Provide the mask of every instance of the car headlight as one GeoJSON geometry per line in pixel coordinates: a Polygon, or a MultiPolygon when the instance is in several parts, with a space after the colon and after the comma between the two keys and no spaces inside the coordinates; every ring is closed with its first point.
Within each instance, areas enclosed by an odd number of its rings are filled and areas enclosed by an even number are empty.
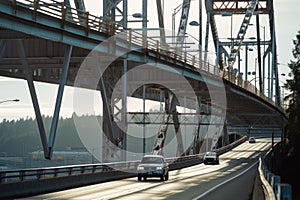
{"type": "Polygon", "coordinates": [[[138,171],[143,170],[144,170],[144,167],[142,166],[138,166],[137,170],[140,170],[138,171]]]}
{"type": "Polygon", "coordinates": [[[156,170],[162,170],[164,168],[160,167],[156,167],[156,170]]]}

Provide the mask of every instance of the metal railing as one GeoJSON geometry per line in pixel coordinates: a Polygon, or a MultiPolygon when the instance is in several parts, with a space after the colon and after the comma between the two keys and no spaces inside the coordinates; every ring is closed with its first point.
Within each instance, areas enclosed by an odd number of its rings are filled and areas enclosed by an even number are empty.
{"type": "Polygon", "coordinates": [[[129,162],[122,162],[108,163],[94,164],[76,165],[62,166],[56,167],[34,168],[28,169],[12,170],[4,171],[0,172],[0,183],[15,182],[20,182],[30,180],[36,180],[62,177],[82,174],[97,173],[101,173],[110,172],[118,170],[134,171],[137,167],[138,161],[133,161],[129,162]]]}
{"type": "MultiPolygon", "coordinates": [[[[104,163],[95,164],[75,165],[53,167],[36,168],[26,169],[14,170],[0,171],[0,183],[17,182],[21,182],[31,180],[37,180],[62,177],[77,175],[81,174],[100,173],[110,172],[117,171],[135,172],[138,165],[140,161],[132,161],[128,162],[124,162],[104,163]]],[[[166,158],[167,162],[171,163],[180,162],[185,162],[189,160],[194,159],[199,157],[199,155],[191,155],[193,156],[188,156],[176,158],[166,158]]]]}
{"type": "Polygon", "coordinates": [[[235,73],[218,68],[214,65],[209,64],[208,62],[204,61],[199,58],[184,51],[176,51],[176,49],[172,48],[168,45],[162,44],[158,41],[130,29],[127,29],[116,23],[103,19],[103,17],[94,16],[88,12],[85,12],[66,6],[64,2],[53,0],[6,0],[10,2],[14,9],[24,8],[32,11],[33,19],[42,14],[56,18],[61,21],[61,29],[68,23],[74,24],[84,28],[87,35],[92,30],[104,33],[110,36],[116,35],[117,38],[127,41],[129,49],[133,44],[149,51],[155,52],[158,58],[164,58],[168,61],[174,63],[178,61],[182,62],[184,66],[188,66],[193,68],[196,70],[201,70],[222,78],[254,94],[275,107],[284,113],[284,109],[278,105],[276,105],[274,101],[265,96],[265,95],[249,82],[245,81],[239,77],[235,73]],[[119,35],[117,34],[126,32],[126,38],[123,34],[119,35]]]}

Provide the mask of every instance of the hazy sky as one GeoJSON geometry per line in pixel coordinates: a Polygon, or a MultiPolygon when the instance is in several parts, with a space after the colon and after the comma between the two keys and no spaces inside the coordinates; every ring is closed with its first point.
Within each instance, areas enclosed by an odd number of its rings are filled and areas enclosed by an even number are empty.
{"type": "MultiPolygon", "coordinates": [[[[300,29],[300,0],[274,0],[275,12],[275,19],[278,59],[279,63],[283,63],[279,67],[279,73],[288,73],[288,69],[286,65],[293,59],[291,53],[293,46],[293,40],[300,29]]],[[[34,117],[34,113],[26,81],[22,80],[0,77],[0,101],[18,98],[21,102],[9,102],[0,104],[0,122],[4,119],[13,119],[30,117],[34,117]]],[[[52,115],[54,110],[54,106],[57,90],[57,86],[43,83],[35,83],[42,114],[47,115],[52,115]]],[[[165,28],[171,33],[172,13],[174,8],[181,4],[183,0],[164,0],[165,28]]],[[[73,111],[72,89],[67,87],[65,90],[61,112],[61,116],[70,116],[73,111]]],[[[230,17],[218,18],[217,23],[221,23],[222,31],[218,26],[220,38],[226,38],[230,37],[230,17]]],[[[158,27],[158,22],[156,14],[155,0],[148,0],[149,4],[148,13],[149,23],[148,27],[158,27]]],[[[102,0],[88,0],[86,3],[86,8],[91,13],[98,16],[102,15],[102,0]]],[[[129,6],[129,14],[141,12],[141,0],[128,0],[129,6]]],[[[197,7],[198,9],[198,1],[192,0],[192,4],[189,17],[189,21],[198,20],[197,7]]],[[[240,24],[240,18],[233,18],[233,32],[235,37],[240,24]]],[[[198,29],[195,27],[188,27],[187,32],[197,38],[198,38],[198,29]]],[[[202,34],[204,42],[205,30],[205,22],[206,18],[205,11],[203,11],[203,32],[202,34]]],[[[101,104],[100,101],[95,103],[95,113],[98,114],[101,104]]],[[[261,21],[261,26],[267,26],[267,17],[266,19],[261,21]]],[[[137,102],[137,110],[141,110],[142,106],[141,102],[137,102]]],[[[250,56],[253,60],[253,64],[249,70],[253,70],[255,55],[250,56]]],[[[178,12],[176,20],[176,29],[179,22],[178,18],[180,14],[178,12]]],[[[129,26],[142,26],[138,23],[133,24],[129,24],[129,26]]],[[[214,59],[213,55],[210,55],[210,61],[214,63],[214,59]]],[[[213,54],[215,49],[211,48],[208,51],[213,54]]],[[[285,81],[284,77],[280,77],[281,81],[285,81]]],[[[96,98],[100,97],[99,93],[96,93],[96,98]]],[[[254,27],[249,27],[249,29],[254,29],[254,27]]],[[[261,28],[261,35],[263,31],[261,28]]],[[[212,43],[210,38],[209,42],[212,43]]]]}

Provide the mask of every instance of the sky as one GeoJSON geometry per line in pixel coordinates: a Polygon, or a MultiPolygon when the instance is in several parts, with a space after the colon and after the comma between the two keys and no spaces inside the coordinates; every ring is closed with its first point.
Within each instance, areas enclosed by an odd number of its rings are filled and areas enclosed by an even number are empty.
{"type": "MultiPolygon", "coordinates": [[[[291,53],[293,48],[293,40],[300,29],[300,0],[274,0],[275,14],[275,22],[277,45],[279,68],[279,74],[288,74],[289,70],[287,65],[293,58],[291,53]]],[[[0,103],[0,123],[4,118],[9,120],[30,117],[35,117],[27,84],[24,80],[0,77],[0,102],[11,99],[20,99],[20,102],[10,102],[0,103]]],[[[54,111],[55,100],[58,86],[50,84],[36,82],[35,84],[42,115],[52,115],[54,111]]],[[[163,0],[164,10],[164,20],[166,29],[170,34],[172,27],[172,13],[176,7],[182,3],[182,0],[163,0]]],[[[61,116],[66,117],[70,117],[73,112],[73,91],[71,87],[66,87],[64,94],[61,111],[61,116]]],[[[156,7],[155,0],[148,0],[148,14],[149,22],[148,27],[158,28],[158,21],[156,15],[156,7]]],[[[220,17],[216,20],[220,27],[219,37],[229,38],[230,34],[230,17],[220,17]]],[[[102,15],[102,0],[85,0],[86,8],[91,14],[98,16],[102,15]]],[[[141,0],[128,0],[129,8],[128,13],[130,15],[134,13],[141,13],[142,9],[141,0]]],[[[192,0],[191,9],[189,15],[189,21],[198,21],[198,0],[192,0]]],[[[199,36],[197,27],[187,26],[187,33],[197,39],[199,36]]],[[[235,16],[232,21],[233,33],[237,34],[241,19],[235,16]]],[[[214,50],[212,46],[211,36],[209,39],[209,61],[214,63],[214,50]]],[[[101,101],[95,103],[95,109],[93,114],[101,114],[101,101]]],[[[205,11],[203,11],[203,29],[202,36],[204,42],[205,32],[205,22],[206,18],[205,11]]],[[[249,66],[250,70],[254,70],[255,54],[248,57],[253,60],[253,64],[249,66]]],[[[136,101],[136,110],[142,110],[142,101],[136,101]]],[[[264,18],[261,22],[261,26],[268,27],[267,18],[264,18]]],[[[179,22],[180,11],[176,16],[175,20],[177,29],[179,22]]],[[[139,22],[134,24],[129,24],[130,27],[141,27],[139,22]]],[[[285,81],[286,77],[280,76],[280,86],[285,81]]],[[[99,92],[93,94],[96,98],[100,98],[99,92]]],[[[265,38],[269,38],[268,33],[265,38]]],[[[252,26],[248,29],[254,29],[252,26]]],[[[264,31],[261,28],[261,33],[264,31]]]]}

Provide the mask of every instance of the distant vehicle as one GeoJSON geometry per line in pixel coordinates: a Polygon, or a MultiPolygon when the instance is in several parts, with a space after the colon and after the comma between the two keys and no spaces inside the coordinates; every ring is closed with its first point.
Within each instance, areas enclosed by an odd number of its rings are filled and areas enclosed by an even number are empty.
{"type": "Polygon", "coordinates": [[[145,155],[142,159],[140,163],[137,168],[137,173],[138,181],[141,181],[142,177],[145,180],[147,180],[147,177],[160,177],[161,182],[162,181],[170,179],[169,178],[169,166],[162,155],[145,155]]]}
{"type": "Polygon", "coordinates": [[[206,165],[207,164],[219,164],[219,157],[217,153],[212,151],[208,151],[210,152],[206,152],[203,159],[203,163],[206,165]]]}
{"type": "Polygon", "coordinates": [[[249,137],[249,143],[255,143],[256,141],[254,137],[249,137]]]}

